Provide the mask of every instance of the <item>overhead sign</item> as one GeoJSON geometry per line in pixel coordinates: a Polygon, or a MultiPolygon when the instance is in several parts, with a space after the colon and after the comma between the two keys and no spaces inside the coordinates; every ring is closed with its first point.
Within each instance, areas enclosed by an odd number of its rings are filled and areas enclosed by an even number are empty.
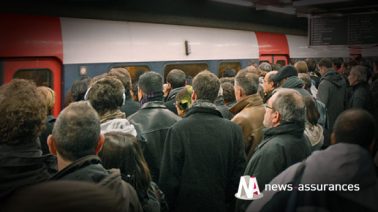
{"type": "Polygon", "coordinates": [[[335,45],[365,45],[378,44],[378,13],[373,14],[358,14],[345,16],[327,17],[313,17],[309,18],[309,41],[310,46],[335,45]]]}

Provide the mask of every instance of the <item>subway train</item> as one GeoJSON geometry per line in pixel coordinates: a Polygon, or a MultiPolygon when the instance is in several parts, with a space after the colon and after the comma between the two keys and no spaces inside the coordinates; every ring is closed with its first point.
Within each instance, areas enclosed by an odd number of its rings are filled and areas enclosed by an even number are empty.
{"type": "Polygon", "coordinates": [[[14,78],[24,78],[34,80],[37,84],[51,87],[56,92],[56,105],[54,109],[54,115],[58,114],[62,107],[63,98],[75,80],[79,79],[83,75],[94,76],[107,71],[112,67],[127,67],[133,79],[140,73],[147,71],[160,72],[164,77],[172,68],[179,68],[185,71],[188,75],[193,76],[202,70],[207,69],[220,76],[225,69],[232,68],[238,70],[251,64],[263,61],[285,65],[292,59],[316,58],[325,57],[348,57],[357,53],[365,57],[376,57],[378,47],[354,49],[345,46],[327,47],[308,47],[308,37],[302,36],[263,32],[259,32],[213,28],[121,21],[116,21],[72,18],[7,14],[0,14],[0,84],[9,82],[14,78]]]}

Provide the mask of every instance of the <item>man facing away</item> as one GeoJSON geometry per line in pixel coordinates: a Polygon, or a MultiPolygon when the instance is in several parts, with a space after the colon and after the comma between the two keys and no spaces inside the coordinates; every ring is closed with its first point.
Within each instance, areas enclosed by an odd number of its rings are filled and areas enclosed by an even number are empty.
{"type": "Polygon", "coordinates": [[[216,108],[214,102],[217,97],[220,86],[219,80],[215,75],[208,71],[203,71],[196,76],[193,80],[192,107],[186,114],[184,118],[169,129],[165,143],[160,176],[160,187],[166,195],[171,211],[233,211],[233,207],[234,195],[237,191],[239,181],[244,169],[245,161],[245,156],[242,136],[242,132],[239,126],[226,119],[222,118],[221,114],[216,108]]]}
{"type": "Polygon", "coordinates": [[[177,111],[175,105],[175,98],[178,93],[181,89],[183,89],[186,84],[186,75],[182,70],[178,69],[172,69],[167,75],[167,88],[166,88],[169,92],[166,97],[165,100],[165,104],[168,109],[177,115],[177,111]]]}
{"type": "Polygon", "coordinates": [[[325,104],[327,111],[328,123],[329,129],[332,129],[335,121],[339,114],[345,109],[347,92],[346,83],[343,77],[339,74],[332,68],[332,64],[331,60],[322,58],[319,62],[318,67],[319,65],[319,71],[321,75],[320,83],[318,89],[317,97],[321,102],[325,104]]]}
{"type": "Polygon", "coordinates": [[[243,134],[243,138],[245,146],[245,150],[247,157],[247,161],[251,158],[255,149],[262,139],[262,133],[265,110],[261,96],[257,93],[259,84],[258,77],[257,75],[246,71],[240,71],[235,78],[235,83],[234,88],[237,104],[233,106],[230,110],[235,115],[231,121],[237,124],[242,128],[243,134]]]}
{"type": "MultiPolygon", "coordinates": [[[[258,184],[260,190],[264,190],[266,184],[267,184],[277,175],[291,165],[301,161],[311,154],[311,147],[309,141],[307,141],[304,135],[305,123],[305,105],[302,97],[300,93],[292,89],[287,89],[281,88],[269,99],[266,105],[266,110],[263,124],[266,128],[264,132],[264,139],[262,140],[248,164],[244,174],[256,177],[258,184]]],[[[237,211],[245,211],[250,201],[246,200],[238,200],[237,207],[237,211]]]]}
{"type": "Polygon", "coordinates": [[[136,128],[138,136],[137,137],[141,145],[144,156],[149,166],[153,180],[153,181],[158,182],[159,176],[161,159],[163,151],[164,143],[168,129],[181,118],[176,115],[165,106],[163,100],[163,81],[161,75],[155,72],[147,72],[140,76],[138,83],[138,97],[142,105],[139,111],[128,117],[128,119],[132,125],[136,128]]]}
{"type": "Polygon", "coordinates": [[[293,211],[378,211],[377,197],[378,195],[378,182],[376,177],[376,173],[373,161],[373,155],[375,152],[375,120],[369,113],[360,109],[353,109],[343,112],[336,120],[331,137],[331,141],[332,145],[323,151],[316,151],[304,161],[291,166],[271,181],[271,185],[276,184],[285,185],[293,183],[300,185],[311,185],[316,186],[314,190],[308,191],[300,190],[296,190],[288,192],[281,192],[267,191],[263,193],[264,197],[261,200],[255,201],[249,206],[247,212],[262,211],[290,211],[289,208],[293,211]],[[335,190],[336,186],[342,186],[341,189],[335,190]]]}
{"type": "Polygon", "coordinates": [[[142,211],[137,195],[132,186],[122,180],[121,175],[119,170],[107,170],[101,165],[101,161],[97,155],[104,143],[104,137],[100,132],[100,120],[96,111],[92,108],[88,102],[81,101],[81,102],[72,103],[61,112],[55,124],[52,134],[48,139],[48,144],[50,152],[57,156],[58,173],[51,178],[51,180],[69,180],[91,182],[105,187],[116,193],[120,204],[120,208],[125,211],[142,211]]]}

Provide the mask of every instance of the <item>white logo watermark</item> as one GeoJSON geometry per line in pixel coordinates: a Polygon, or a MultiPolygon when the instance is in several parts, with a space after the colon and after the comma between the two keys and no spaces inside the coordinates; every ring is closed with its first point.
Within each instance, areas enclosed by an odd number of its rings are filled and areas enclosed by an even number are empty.
{"type": "Polygon", "coordinates": [[[246,175],[247,176],[241,176],[239,184],[238,192],[235,195],[236,198],[244,200],[254,200],[259,199],[263,197],[263,195],[260,191],[257,181],[257,180],[255,177],[246,175]]]}

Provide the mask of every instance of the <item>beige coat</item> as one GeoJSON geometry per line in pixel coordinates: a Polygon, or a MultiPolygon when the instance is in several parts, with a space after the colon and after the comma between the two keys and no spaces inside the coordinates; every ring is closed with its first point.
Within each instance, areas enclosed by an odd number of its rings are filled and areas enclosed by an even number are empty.
{"type": "Polygon", "coordinates": [[[255,94],[246,97],[233,106],[230,110],[235,115],[231,121],[237,124],[242,128],[243,134],[243,138],[245,145],[245,150],[247,157],[247,162],[251,158],[257,145],[261,142],[263,133],[262,134],[264,116],[265,114],[265,109],[263,105],[263,101],[259,94],[255,94]]]}

